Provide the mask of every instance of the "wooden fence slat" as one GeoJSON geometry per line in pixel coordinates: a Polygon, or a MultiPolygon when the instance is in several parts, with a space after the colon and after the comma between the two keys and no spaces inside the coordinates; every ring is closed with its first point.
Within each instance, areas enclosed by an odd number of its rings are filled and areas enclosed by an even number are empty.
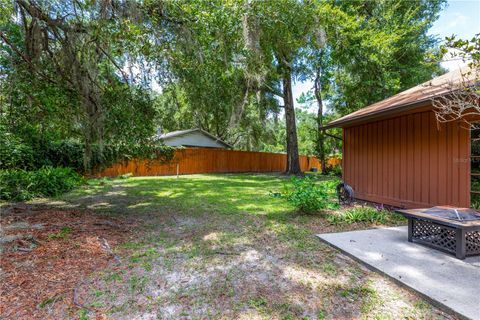
{"type": "MultiPolygon", "coordinates": [[[[177,166],[178,164],[179,174],[218,173],[253,172],[281,172],[285,171],[287,158],[286,154],[218,149],[202,148],[184,148],[176,150],[173,160],[168,163],[162,163],[158,160],[139,160],[133,159],[128,161],[115,164],[108,168],[96,173],[95,176],[101,177],[110,176],[116,176],[130,173],[135,176],[152,176],[173,175],[177,175],[177,166]]],[[[315,157],[300,156],[301,171],[307,171],[313,168],[317,168],[320,172],[321,168],[319,160],[315,157]]],[[[335,158],[331,158],[327,160],[327,166],[335,166],[341,164],[341,159],[335,158]]]]}

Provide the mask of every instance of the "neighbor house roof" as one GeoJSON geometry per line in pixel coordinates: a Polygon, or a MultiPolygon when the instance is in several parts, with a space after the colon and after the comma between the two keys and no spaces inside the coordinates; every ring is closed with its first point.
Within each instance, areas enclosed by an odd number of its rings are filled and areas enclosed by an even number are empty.
{"type": "Polygon", "coordinates": [[[364,108],[333,121],[327,124],[324,128],[341,127],[351,125],[355,123],[380,117],[416,108],[424,104],[433,98],[445,95],[455,90],[456,86],[466,80],[473,83],[475,76],[475,72],[468,73],[469,69],[464,68],[453,71],[440,76],[383,100],[368,106],[364,108]]]}
{"type": "Polygon", "coordinates": [[[157,138],[166,141],[170,139],[176,138],[192,134],[201,134],[218,143],[222,145],[227,148],[233,148],[233,147],[219,138],[213,135],[206,131],[199,128],[195,128],[193,129],[174,131],[168,133],[157,135],[157,138]]]}

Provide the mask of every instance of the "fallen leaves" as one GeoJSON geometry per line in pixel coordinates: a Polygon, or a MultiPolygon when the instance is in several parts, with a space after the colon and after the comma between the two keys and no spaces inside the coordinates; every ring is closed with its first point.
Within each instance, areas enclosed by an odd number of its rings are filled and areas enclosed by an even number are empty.
{"type": "Polygon", "coordinates": [[[7,241],[1,241],[2,249],[0,264],[0,313],[3,319],[48,319],[69,317],[79,310],[80,302],[73,302],[75,289],[89,275],[106,267],[119,259],[111,248],[128,237],[130,228],[126,221],[105,216],[88,211],[48,209],[14,208],[9,214],[0,216],[2,228],[0,236],[7,241]]]}

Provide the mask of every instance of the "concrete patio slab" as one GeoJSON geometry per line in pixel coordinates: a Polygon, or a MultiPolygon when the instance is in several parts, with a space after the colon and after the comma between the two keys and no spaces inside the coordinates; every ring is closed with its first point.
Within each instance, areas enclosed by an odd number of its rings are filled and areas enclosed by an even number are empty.
{"type": "Polygon", "coordinates": [[[454,257],[439,251],[414,243],[408,243],[407,238],[407,227],[386,228],[327,234],[318,234],[319,238],[373,269],[386,275],[417,292],[436,305],[456,314],[462,318],[480,320],[480,257],[469,257],[464,260],[459,260],[454,257]]]}

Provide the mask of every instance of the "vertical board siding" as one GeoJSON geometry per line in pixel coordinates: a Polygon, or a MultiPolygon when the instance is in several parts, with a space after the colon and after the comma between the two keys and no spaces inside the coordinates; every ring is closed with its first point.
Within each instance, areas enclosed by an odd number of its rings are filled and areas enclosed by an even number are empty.
{"type": "MultiPolygon", "coordinates": [[[[217,173],[263,172],[281,172],[285,171],[286,165],[286,154],[254,152],[219,149],[199,148],[176,149],[175,155],[172,161],[168,163],[163,163],[158,160],[131,160],[115,164],[110,167],[94,174],[99,177],[108,176],[116,176],[130,173],[136,176],[150,176],[173,175],[177,174],[177,166],[180,174],[217,173]]],[[[302,171],[307,171],[314,167],[320,170],[321,166],[319,161],[316,157],[300,156],[300,165],[302,171]]],[[[337,158],[332,158],[327,160],[327,166],[335,166],[340,164],[341,160],[337,158]]]]}
{"type": "Polygon", "coordinates": [[[437,123],[433,111],[427,111],[413,114],[404,115],[391,119],[381,120],[344,129],[344,180],[354,188],[357,197],[364,200],[409,208],[414,207],[441,205],[450,205],[464,207],[470,206],[470,142],[469,131],[463,128],[461,124],[452,122],[444,124],[437,123]]]}

